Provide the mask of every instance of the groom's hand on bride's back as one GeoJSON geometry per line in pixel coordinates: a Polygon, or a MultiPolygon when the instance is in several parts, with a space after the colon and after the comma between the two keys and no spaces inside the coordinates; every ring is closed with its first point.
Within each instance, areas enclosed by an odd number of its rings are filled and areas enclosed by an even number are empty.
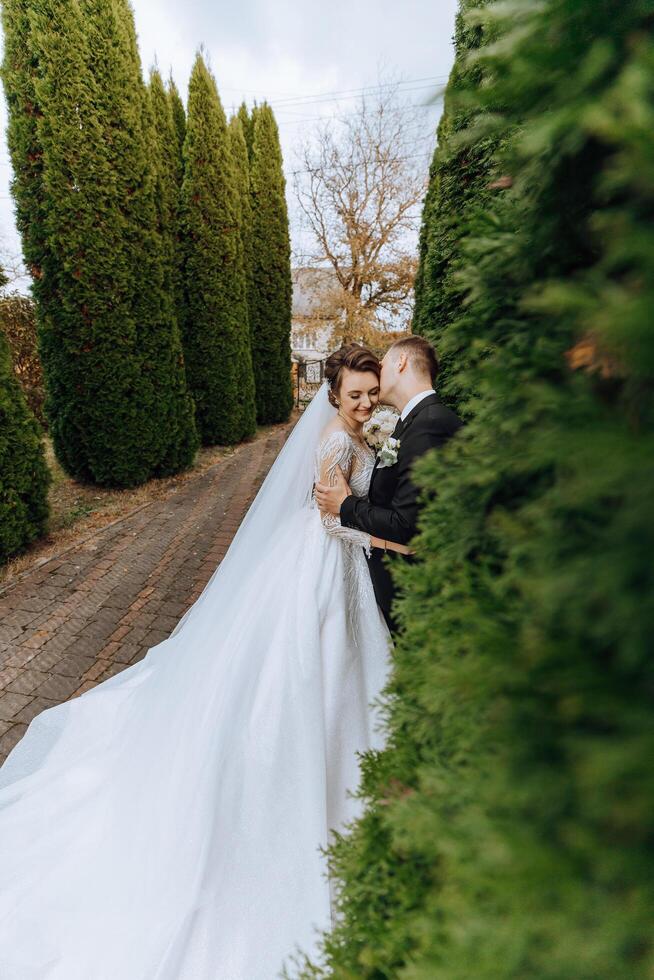
{"type": "Polygon", "coordinates": [[[315,497],[319,510],[323,513],[328,513],[336,516],[340,516],[340,509],[343,502],[352,492],[344,475],[338,464],[335,469],[333,485],[318,483],[315,484],[315,497]]]}

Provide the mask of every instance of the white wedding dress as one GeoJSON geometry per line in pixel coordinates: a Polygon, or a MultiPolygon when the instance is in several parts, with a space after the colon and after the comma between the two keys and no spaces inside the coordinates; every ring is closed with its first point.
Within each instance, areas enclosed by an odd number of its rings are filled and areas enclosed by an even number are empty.
{"type": "Polygon", "coordinates": [[[274,980],[296,950],[315,953],[320,931],[330,928],[330,890],[322,848],[331,831],[356,815],[361,803],[349,795],[359,781],[357,752],[383,744],[375,701],[386,681],[390,659],[390,636],[374,598],[363,551],[368,536],[341,527],[336,518],[322,522],[311,495],[316,466],[341,464],[356,494],[366,494],[374,457],[342,432],[321,440],[321,433],[333,414],[324,385],[288,439],[219,568],[168,639],[150,649],[143,660],[84,694],[37,716],[0,770],[0,980],[274,980]]]}

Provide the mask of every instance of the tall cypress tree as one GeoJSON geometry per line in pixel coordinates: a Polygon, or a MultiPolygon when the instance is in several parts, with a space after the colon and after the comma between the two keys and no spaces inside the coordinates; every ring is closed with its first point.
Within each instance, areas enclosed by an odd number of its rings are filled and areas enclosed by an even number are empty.
{"type": "Polygon", "coordinates": [[[250,113],[244,101],[239,107],[236,115],[241,123],[248,154],[248,159],[251,164],[252,158],[253,141],[254,129],[254,121],[256,113],[256,105],[250,113]]]}
{"type": "Polygon", "coordinates": [[[213,77],[198,53],[190,79],[186,138],[184,146],[185,171],[182,192],[182,218],[188,315],[183,338],[190,386],[196,402],[198,424],[204,444],[235,443],[253,434],[256,425],[253,374],[248,321],[247,290],[242,240],[239,224],[240,211],[238,179],[227,123],[213,77]]]}
{"type": "Polygon", "coordinates": [[[288,418],[293,404],[290,337],[292,292],[289,231],[282,158],[277,126],[271,107],[265,104],[255,109],[250,180],[252,203],[252,236],[253,282],[251,312],[251,325],[258,420],[262,423],[282,422],[288,418]]]}
{"type": "Polygon", "coordinates": [[[253,304],[253,267],[252,244],[252,212],[248,153],[241,120],[238,116],[233,116],[229,124],[232,153],[236,167],[240,211],[239,220],[241,231],[247,287],[248,312],[253,304]]]}
{"type": "Polygon", "coordinates": [[[171,75],[168,80],[167,87],[168,96],[170,101],[174,124],[178,142],[180,161],[182,158],[182,154],[186,130],[186,115],[182,99],[175,83],[171,75]]]}
{"type": "Polygon", "coordinates": [[[397,611],[403,624],[388,692],[388,748],[364,761],[365,814],[332,851],[332,871],[342,879],[339,924],[325,944],[326,966],[307,975],[372,978],[402,976],[433,980],[648,979],[654,966],[651,810],[654,804],[651,633],[654,587],[652,548],[654,340],[649,321],[654,292],[654,250],[650,249],[654,178],[650,136],[654,59],[650,5],[637,1],[550,0],[538,5],[522,1],[488,8],[489,27],[502,29],[502,44],[483,47],[478,55],[489,82],[476,93],[476,106],[493,114],[467,134],[472,144],[493,126],[501,151],[496,163],[507,179],[473,211],[459,269],[467,300],[452,328],[475,331],[487,356],[464,362],[459,386],[472,392],[468,424],[445,451],[421,460],[415,475],[426,492],[415,565],[393,565],[405,595],[397,611]]]}
{"type": "Polygon", "coordinates": [[[21,218],[25,251],[33,271],[39,314],[39,345],[46,381],[46,408],[56,453],[67,471],[77,478],[112,485],[133,485],[150,477],[187,437],[184,419],[176,417],[170,406],[171,393],[176,390],[175,366],[170,357],[171,323],[164,310],[145,101],[131,11],[123,2],[102,3],[43,0],[25,21],[22,3],[8,0],[3,9],[7,44],[3,76],[10,106],[11,152],[16,178],[13,188],[21,218]],[[34,231],[28,228],[30,206],[39,187],[47,189],[34,231]],[[40,160],[39,168],[22,169],[26,152],[40,160]],[[19,40],[30,57],[16,55],[19,40]]]}
{"type": "Polygon", "coordinates": [[[167,321],[171,321],[171,340],[170,345],[171,375],[177,387],[176,391],[168,390],[167,401],[172,413],[171,424],[178,418],[183,424],[181,438],[173,441],[169,451],[159,467],[161,473],[174,472],[183,465],[191,462],[200,443],[195,424],[194,404],[187,385],[178,317],[180,307],[184,300],[182,259],[179,233],[181,182],[182,174],[171,101],[166,93],[159,71],[153,70],[150,77],[149,93],[152,115],[153,162],[155,169],[155,191],[160,249],[160,258],[164,273],[162,295],[163,310],[167,321]]]}
{"type": "MultiPolygon", "coordinates": [[[[142,358],[141,383],[142,398],[151,406],[150,430],[158,429],[158,442],[153,438],[157,454],[153,459],[153,475],[168,475],[187,467],[192,463],[199,441],[194,419],[193,403],[188,390],[178,325],[175,313],[166,237],[170,235],[169,217],[159,209],[158,190],[160,154],[156,151],[156,130],[152,106],[143,80],[132,7],[129,0],[115,0],[115,17],[110,21],[121,54],[116,59],[116,69],[124,70],[135,90],[134,102],[140,109],[140,146],[134,141],[136,173],[142,172],[142,183],[131,199],[133,211],[128,227],[134,286],[133,308],[136,316],[138,350],[142,358]]],[[[107,35],[106,5],[100,0],[84,0],[89,6],[87,15],[95,15],[102,38],[107,35]]],[[[115,43],[110,50],[116,55],[115,43]]]]}
{"type": "Polygon", "coordinates": [[[185,275],[184,271],[185,251],[183,241],[182,213],[182,186],[184,174],[184,161],[183,150],[186,132],[186,114],[182,100],[171,74],[168,82],[167,93],[170,104],[177,141],[178,150],[175,171],[175,180],[177,184],[177,209],[175,219],[175,273],[173,278],[174,284],[175,308],[180,334],[183,337],[188,315],[188,299],[186,291],[185,275]]]}
{"type": "MultiPolygon", "coordinates": [[[[140,405],[140,358],[136,349],[136,327],[131,309],[132,271],[126,252],[126,218],[116,210],[116,183],[112,170],[111,145],[105,138],[106,109],[112,94],[100,90],[99,79],[90,71],[91,43],[99,43],[98,72],[104,67],[101,38],[91,29],[80,6],[66,0],[47,0],[34,11],[26,46],[37,69],[33,104],[47,190],[45,224],[48,249],[37,272],[39,312],[39,344],[46,384],[46,411],[57,457],[68,472],[81,480],[122,483],[137,482],[150,474],[151,462],[140,463],[139,443],[146,412],[140,405]]],[[[9,62],[5,64],[5,84],[8,89],[19,83],[9,62]]],[[[125,110],[123,120],[127,141],[136,117],[125,110]]],[[[22,158],[13,156],[14,173],[21,169],[22,158]]],[[[143,438],[144,456],[153,450],[143,438]]],[[[7,15],[13,4],[4,5],[7,15]]]]}
{"type": "Polygon", "coordinates": [[[172,105],[164,88],[160,73],[156,68],[150,71],[149,93],[153,127],[153,162],[155,166],[155,195],[164,274],[164,291],[167,296],[175,296],[180,288],[177,258],[177,228],[179,217],[179,200],[182,174],[180,156],[177,150],[177,133],[173,118],[172,105]]]}
{"type": "MultiPolygon", "coordinates": [[[[46,464],[40,426],[28,408],[21,388],[14,374],[10,349],[3,332],[0,329],[0,563],[45,533],[49,511],[47,497],[51,477],[46,464]]],[[[0,271],[0,286],[7,281],[0,271]]]]}

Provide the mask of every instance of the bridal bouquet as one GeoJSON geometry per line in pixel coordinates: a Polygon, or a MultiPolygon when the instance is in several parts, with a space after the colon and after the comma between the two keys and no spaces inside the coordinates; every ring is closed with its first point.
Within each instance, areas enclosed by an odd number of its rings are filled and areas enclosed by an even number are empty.
{"type": "Polygon", "coordinates": [[[377,452],[382,448],[393,432],[396,426],[399,416],[393,409],[383,407],[377,408],[369,420],[363,425],[363,435],[366,442],[377,452]]]}

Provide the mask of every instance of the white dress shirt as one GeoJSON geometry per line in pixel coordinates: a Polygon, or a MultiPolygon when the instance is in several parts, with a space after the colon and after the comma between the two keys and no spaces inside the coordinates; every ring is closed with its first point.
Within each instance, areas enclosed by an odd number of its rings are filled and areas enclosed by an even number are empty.
{"type": "Polygon", "coordinates": [[[419,404],[423,399],[432,394],[434,394],[434,389],[430,388],[419,393],[412,397],[401,412],[401,421],[404,421],[413,408],[419,404]]]}

